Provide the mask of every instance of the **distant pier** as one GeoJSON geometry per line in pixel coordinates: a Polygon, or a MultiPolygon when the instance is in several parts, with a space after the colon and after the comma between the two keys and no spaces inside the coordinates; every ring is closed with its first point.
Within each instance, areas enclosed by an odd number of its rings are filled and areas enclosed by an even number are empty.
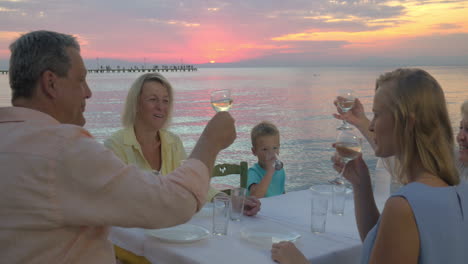
{"type": "MultiPolygon", "coordinates": [[[[143,67],[132,66],[134,67],[123,67],[117,66],[115,69],[110,66],[102,66],[96,69],[88,69],[88,73],[117,73],[140,72],[144,73],[147,72],[185,72],[196,71],[198,70],[195,66],[191,65],[164,65],[160,66],[156,65],[150,68],[142,66],[143,67]]],[[[8,70],[0,70],[0,74],[8,74],[8,70]]]]}

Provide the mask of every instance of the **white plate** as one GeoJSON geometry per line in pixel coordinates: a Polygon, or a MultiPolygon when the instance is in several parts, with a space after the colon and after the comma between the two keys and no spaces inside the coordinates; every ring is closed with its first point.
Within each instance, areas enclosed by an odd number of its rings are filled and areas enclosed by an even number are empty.
{"type": "Polygon", "coordinates": [[[152,236],[166,242],[177,243],[189,243],[201,240],[210,236],[210,232],[203,227],[195,225],[189,224],[183,224],[173,227],[169,228],[148,230],[146,233],[150,236],[152,236]]]}
{"type": "Polygon", "coordinates": [[[302,236],[299,233],[279,226],[265,226],[261,227],[251,228],[246,227],[241,229],[241,237],[246,240],[260,246],[269,247],[274,243],[277,243],[283,241],[287,241],[294,242],[302,236]]]}

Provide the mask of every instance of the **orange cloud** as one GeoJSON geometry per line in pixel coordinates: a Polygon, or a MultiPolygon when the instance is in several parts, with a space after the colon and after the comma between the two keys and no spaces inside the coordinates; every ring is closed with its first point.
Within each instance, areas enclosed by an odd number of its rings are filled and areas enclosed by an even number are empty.
{"type": "MultiPolygon", "coordinates": [[[[398,39],[419,37],[440,34],[468,33],[468,22],[466,15],[468,3],[441,3],[438,1],[428,2],[422,5],[417,2],[413,1],[404,4],[406,10],[405,14],[398,18],[389,20],[387,19],[370,19],[366,20],[351,16],[344,18],[335,18],[330,16],[320,17],[329,23],[341,21],[348,21],[363,22],[371,28],[366,31],[352,32],[340,31],[311,30],[303,32],[287,34],[272,38],[272,40],[277,42],[288,41],[346,41],[352,43],[350,46],[371,46],[375,44],[398,39]],[[381,29],[372,29],[373,26],[379,26],[381,29]],[[448,25],[457,25],[455,26],[446,26],[448,25]]],[[[307,17],[304,19],[317,19],[318,17],[307,17]]]]}
{"type": "Polygon", "coordinates": [[[80,34],[75,34],[72,36],[76,37],[77,40],[80,45],[81,48],[88,46],[89,44],[90,43],[88,38],[80,34]]]}
{"type": "Polygon", "coordinates": [[[26,32],[12,31],[0,31],[0,41],[8,41],[10,42],[16,39],[22,35],[26,32]]]}
{"type": "Polygon", "coordinates": [[[3,7],[0,6],[0,12],[15,12],[19,10],[17,9],[11,9],[3,7]]]}
{"type": "Polygon", "coordinates": [[[198,27],[201,25],[198,23],[190,23],[185,21],[173,20],[163,20],[151,18],[149,19],[144,19],[140,20],[143,21],[154,24],[160,24],[177,25],[187,27],[198,27]]]}

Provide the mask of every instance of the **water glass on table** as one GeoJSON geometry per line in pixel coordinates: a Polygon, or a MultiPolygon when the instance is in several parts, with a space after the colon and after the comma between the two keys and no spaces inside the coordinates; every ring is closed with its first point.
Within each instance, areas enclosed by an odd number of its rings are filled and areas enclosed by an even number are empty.
{"type": "Polygon", "coordinates": [[[243,210],[246,197],[247,193],[247,189],[240,187],[238,188],[231,189],[231,204],[230,219],[234,221],[240,221],[243,214],[243,210]]]}
{"type": "Polygon", "coordinates": [[[228,230],[228,226],[230,215],[231,205],[231,201],[230,197],[224,196],[215,196],[213,199],[213,204],[212,233],[215,235],[227,235],[228,230]]]}
{"type": "Polygon", "coordinates": [[[332,213],[336,215],[342,215],[344,214],[344,210],[346,197],[346,186],[343,184],[339,184],[337,185],[333,185],[332,200],[332,213]]]}
{"type": "Polygon", "coordinates": [[[328,208],[328,199],[327,197],[323,197],[313,196],[311,199],[311,222],[310,229],[311,227],[311,232],[316,233],[321,233],[325,232],[325,230],[328,208]]]}

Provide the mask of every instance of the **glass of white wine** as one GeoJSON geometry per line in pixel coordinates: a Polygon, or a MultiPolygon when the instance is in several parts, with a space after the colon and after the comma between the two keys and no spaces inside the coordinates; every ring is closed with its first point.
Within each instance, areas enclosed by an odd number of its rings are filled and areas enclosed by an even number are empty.
{"type": "Polygon", "coordinates": [[[225,89],[223,90],[218,90],[211,92],[211,104],[212,106],[216,112],[224,111],[228,111],[232,107],[233,101],[231,97],[231,93],[229,89],[225,89]]]}
{"type": "MultiPolygon", "coordinates": [[[[354,105],[355,99],[354,93],[353,90],[349,89],[340,89],[338,95],[337,100],[337,104],[340,109],[345,113],[352,109],[354,105]]],[[[346,121],[347,120],[343,120],[342,125],[336,129],[341,130],[343,130],[352,129],[346,121]]]]}
{"type": "Polygon", "coordinates": [[[330,183],[337,184],[343,184],[345,183],[343,175],[346,165],[350,161],[356,159],[362,151],[362,139],[356,135],[354,133],[352,130],[343,130],[338,134],[335,146],[336,151],[341,158],[345,165],[338,176],[333,180],[330,181],[330,183]]]}

